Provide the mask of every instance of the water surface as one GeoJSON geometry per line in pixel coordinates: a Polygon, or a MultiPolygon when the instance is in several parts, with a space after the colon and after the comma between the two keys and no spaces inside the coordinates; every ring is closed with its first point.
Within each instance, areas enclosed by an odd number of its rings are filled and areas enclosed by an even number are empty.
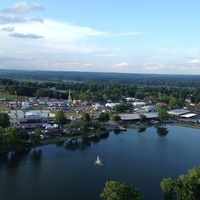
{"type": "Polygon", "coordinates": [[[66,199],[73,200],[98,200],[106,181],[111,180],[120,181],[138,187],[143,195],[145,200],[158,200],[162,199],[162,195],[160,185],[162,178],[167,177],[177,178],[181,174],[185,174],[189,168],[195,167],[200,164],[200,130],[188,128],[172,126],[168,125],[162,129],[157,129],[153,127],[143,130],[130,130],[116,134],[112,131],[105,138],[87,143],[83,143],[81,140],[71,146],[68,141],[61,144],[54,144],[36,148],[36,151],[32,150],[29,153],[1,155],[0,160],[0,191],[1,199],[8,200],[22,200],[26,199],[31,200],[40,200],[44,199],[53,200],[62,200],[66,199]],[[93,164],[98,155],[103,161],[103,166],[93,164]]]}

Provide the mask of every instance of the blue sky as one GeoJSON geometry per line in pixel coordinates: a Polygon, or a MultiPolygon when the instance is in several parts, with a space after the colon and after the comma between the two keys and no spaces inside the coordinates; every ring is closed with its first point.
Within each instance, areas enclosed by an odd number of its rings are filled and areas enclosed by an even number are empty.
{"type": "Polygon", "coordinates": [[[24,1],[2,0],[0,6],[0,68],[5,69],[20,69],[41,70],[64,71],[116,72],[129,73],[183,74],[200,74],[200,28],[199,24],[200,16],[200,0],[147,0],[126,0],[122,1],[110,0],[60,0],[54,1],[44,0],[24,1]]]}

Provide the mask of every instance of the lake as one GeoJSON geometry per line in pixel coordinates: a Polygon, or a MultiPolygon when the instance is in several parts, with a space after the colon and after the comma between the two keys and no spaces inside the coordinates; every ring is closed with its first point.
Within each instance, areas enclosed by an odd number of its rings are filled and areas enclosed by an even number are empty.
{"type": "Polygon", "coordinates": [[[176,179],[181,174],[186,174],[189,168],[196,167],[200,164],[200,130],[196,129],[167,125],[160,129],[153,127],[139,130],[131,129],[124,132],[117,133],[111,132],[99,140],[96,139],[90,142],[82,142],[82,140],[71,143],[68,141],[63,143],[48,145],[36,148],[36,151],[32,150],[28,153],[0,155],[0,191],[1,199],[6,200],[41,200],[45,199],[52,200],[98,200],[106,181],[113,180],[123,182],[129,185],[133,185],[137,187],[143,195],[145,200],[162,200],[162,195],[160,184],[162,178],[170,177],[176,179]],[[98,155],[103,160],[103,166],[93,164],[98,155]]]}

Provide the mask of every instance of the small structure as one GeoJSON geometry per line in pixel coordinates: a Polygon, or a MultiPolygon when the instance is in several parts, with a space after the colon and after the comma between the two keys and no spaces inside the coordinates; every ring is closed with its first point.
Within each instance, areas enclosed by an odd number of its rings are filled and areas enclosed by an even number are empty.
{"type": "Polygon", "coordinates": [[[74,116],[70,116],[70,120],[72,121],[76,120],[76,117],[74,116]]]}
{"type": "Polygon", "coordinates": [[[138,107],[145,106],[147,104],[144,102],[133,102],[133,106],[138,107]]]}
{"type": "Polygon", "coordinates": [[[115,105],[119,105],[119,103],[106,103],[105,106],[106,108],[113,109],[113,108],[115,105]]]}

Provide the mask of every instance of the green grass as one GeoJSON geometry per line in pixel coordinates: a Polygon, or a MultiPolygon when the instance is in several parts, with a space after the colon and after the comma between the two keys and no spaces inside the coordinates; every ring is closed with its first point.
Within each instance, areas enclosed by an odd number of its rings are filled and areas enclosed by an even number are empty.
{"type": "Polygon", "coordinates": [[[7,99],[12,101],[16,100],[16,98],[20,100],[21,101],[25,101],[25,97],[23,96],[16,95],[18,96],[7,94],[9,93],[0,93],[0,99],[6,98],[7,99]]]}
{"type": "Polygon", "coordinates": [[[178,123],[173,123],[173,125],[178,126],[186,127],[193,128],[200,129],[200,124],[192,124],[178,123]]]}

